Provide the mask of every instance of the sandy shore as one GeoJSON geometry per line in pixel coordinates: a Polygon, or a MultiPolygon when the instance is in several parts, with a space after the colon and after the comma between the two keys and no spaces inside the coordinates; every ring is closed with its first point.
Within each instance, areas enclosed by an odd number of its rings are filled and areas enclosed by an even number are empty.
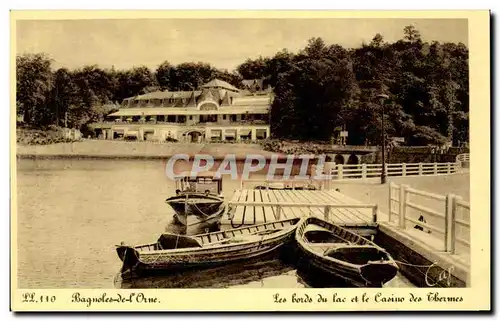
{"type": "Polygon", "coordinates": [[[271,157],[274,153],[263,150],[259,144],[206,144],[184,143],[162,143],[140,142],[110,141],[104,140],[85,140],[80,142],[45,145],[17,145],[16,155],[21,158],[167,158],[177,154],[186,154],[190,155],[201,154],[206,154],[211,155],[216,159],[225,157],[228,154],[235,154],[237,159],[242,158],[249,154],[256,154],[271,157]]]}

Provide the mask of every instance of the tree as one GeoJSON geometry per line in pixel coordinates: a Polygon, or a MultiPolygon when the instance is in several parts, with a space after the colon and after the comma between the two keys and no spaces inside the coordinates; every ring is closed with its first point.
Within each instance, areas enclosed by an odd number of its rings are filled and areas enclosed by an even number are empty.
{"type": "Polygon", "coordinates": [[[260,79],[264,78],[269,75],[268,63],[270,59],[269,58],[260,56],[256,59],[248,59],[243,63],[237,67],[238,73],[245,79],[260,79]]]}
{"type": "Polygon", "coordinates": [[[271,125],[273,133],[278,137],[308,140],[329,140],[332,136],[335,127],[343,124],[343,119],[338,115],[342,115],[342,109],[346,106],[351,106],[354,97],[357,93],[357,88],[351,62],[347,60],[332,60],[315,55],[309,56],[295,64],[289,72],[282,74],[277,83],[275,90],[276,98],[272,106],[271,115],[271,125]]]}
{"type": "Polygon", "coordinates": [[[176,66],[173,70],[171,74],[170,81],[170,90],[175,90],[188,91],[197,89],[205,83],[209,81],[214,78],[216,74],[216,70],[210,64],[199,62],[195,63],[191,62],[189,63],[183,63],[176,66]]]}
{"type": "Polygon", "coordinates": [[[168,90],[171,85],[171,81],[172,73],[174,70],[174,66],[172,66],[167,60],[160,65],[158,67],[155,74],[157,83],[162,90],[168,90]]]}
{"type": "Polygon", "coordinates": [[[54,84],[53,76],[51,68],[52,60],[44,54],[25,54],[16,57],[16,96],[17,114],[22,115],[25,123],[35,126],[44,126],[50,124],[52,117],[48,104],[50,93],[54,84]]]}
{"type": "Polygon", "coordinates": [[[419,42],[421,41],[421,36],[419,31],[413,26],[411,25],[409,25],[404,28],[404,39],[412,43],[419,42]]]}

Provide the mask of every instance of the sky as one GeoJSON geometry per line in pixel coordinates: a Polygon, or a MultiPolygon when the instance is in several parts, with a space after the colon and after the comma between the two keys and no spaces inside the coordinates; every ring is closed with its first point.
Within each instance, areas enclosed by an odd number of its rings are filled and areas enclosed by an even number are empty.
{"type": "Polygon", "coordinates": [[[166,60],[173,64],[196,61],[207,62],[218,68],[232,70],[248,58],[256,58],[260,55],[265,56],[272,56],[278,51],[284,48],[294,52],[304,48],[311,37],[322,37],[327,44],[337,44],[350,48],[360,46],[362,42],[369,42],[377,32],[383,35],[384,40],[390,42],[403,38],[403,28],[408,25],[414,25],[425,41],[456,42],[468,43],[468,24],[466,19],[366,19],[328,18],[330,19],[185,19],[59,20],[18,20],[16,27],[16,54],[45,52],[54,60],[54,67],[80,68],[86,65],[97,65],[103,68],[127,69],[136,66],[144,65],[153,69],[166,60]]]}

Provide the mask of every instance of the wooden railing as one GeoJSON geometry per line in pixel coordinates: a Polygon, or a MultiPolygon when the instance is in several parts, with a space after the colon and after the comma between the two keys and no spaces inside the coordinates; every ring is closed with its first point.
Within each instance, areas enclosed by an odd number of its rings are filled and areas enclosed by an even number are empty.
{"type": "Polygon", "coordinates": [[[463,153],[465,154],[461,154],[457,155],[456,159],[457,163],[459,163],[462,168],[469,168],[470,166],[470,155],[467,153],[463,153]]]}
{"type": "Polygon", "coordinates": [[[466,248],[470,248],[470,204],[462,200],[461,197],[453,194],[441,195],[414,189],[406,185],[397,185],[391,182],[389,185],[389,207],[388,218],[389,222],[393,222],[397,220],[399,228],[404,229],[408,228],[408,223],[412,224],[411,228],[418,227],[423,231],[441,236],[443,240],[442,246],[444,247],[433,245],[436,249],[445,251],[454,254],[458,243],[466,248]],[[420,204],[422,203],[434,203],[433,207],[420,204]],[[420,201],[411,199],[417,197],[421,200],[420,201]]]}
{"type": "Polygon", "coordinates": [[[466,153],[462,154],[457,155],[456,160],[458,162],[469,162],[470,160],[470,154],[466,153]]]}
{"type": "MultiPolygon", "coordinates": [[[[306,203],[298,203],[276,202],[235,202],[229,201],[226,209],[237,206],[267,207],[275,207],[276,219],[278,220],[280,219],[283,206],[284,207],[289,207],[318,208],[323,208],[325,212],[323,212],[325,220],[329,221],[330,219],[329,214],[332,209],[356,208],[359,209],[372,209],[372,214],[371,219],[373,224],[377,222],[378,206],[377,204],[350,204],[328,203],[320,203],[316,204],[306,203]]],[[[228,211],[227,214],[231,220],[235,213],[228,211]]]]}
{"type": "MultiPolygon", "coordinates": [[[[457,173],[460,168],[460,163],[452,162],[447,163],[412,163],[386,164],[386,176],[413,176],[436,175],[457,173]]],[[[345,179],[352,179],[359,178],[364,179],[369,178],[380,177],[382,170],[382,164],[361,164],[345,165],[339,164],[334,166],[326,173],[331,175],[332,179],[336,179],[340,180],[345,179]]]]}
{"type": "Polygon", "coordinates": [[[259,186],[266,190],[273,187],[272,185],[280,184],[280,187],[284,188],[288,188],[294,190],[300,188],[314,187],[315,189],[320,190],[325,187],[325,180],[317,179],[286,179],[288,180],[280,179],[271,179],[271,180],[260,178],[251,178],[247,179],[240,179],[240,189],[247,187],[254,188],[259,186]]]}

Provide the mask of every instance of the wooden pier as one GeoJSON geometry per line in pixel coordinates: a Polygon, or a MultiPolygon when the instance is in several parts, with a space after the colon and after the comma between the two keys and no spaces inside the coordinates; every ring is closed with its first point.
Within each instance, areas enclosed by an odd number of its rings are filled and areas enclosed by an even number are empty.
{"type": "Polygon", "coordinates": [[[235,191],[234,195],[227,205],[227,213],[221,222],[223,225],[228,224],[240,226],[256,224],[296,217],[315,216],[326,219],[334,223],[344,226],[362,227],[364,226],[368,227],[376,225],[378,207],[376,204],[362,204],[334,190],[284,190],[262,189],[240,189],[235,191]]]}

